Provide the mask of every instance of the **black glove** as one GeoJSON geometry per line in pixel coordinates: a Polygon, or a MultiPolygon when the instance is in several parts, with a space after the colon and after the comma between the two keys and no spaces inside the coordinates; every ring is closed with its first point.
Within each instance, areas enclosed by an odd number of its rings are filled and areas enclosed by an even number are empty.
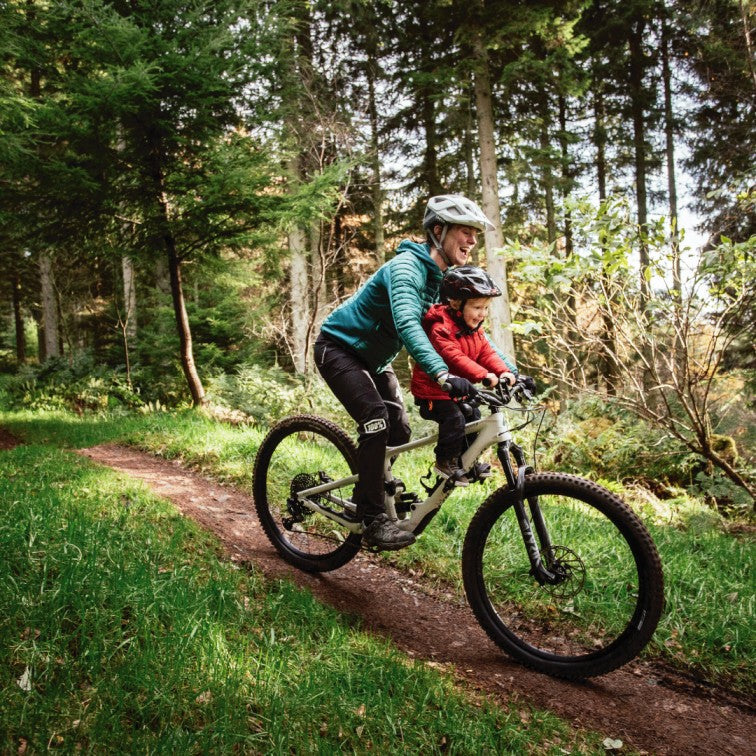
{"type": "Polygon", "coordinates": [[[446,375],[444,381],[441,385],[442,389],[449,393],[450,398],[456,398],[471,397],[476,395],[477,391],[473,384],[468,380],[464,378],[452,375],[446,375]]]}
{"type": "Polygon", "coordinates": [[[532,394],[536,394],[536,385],[535,381],[532,377],[522,374],[518,374],[518,382],[522,385],[524,389],[532,394]]]}

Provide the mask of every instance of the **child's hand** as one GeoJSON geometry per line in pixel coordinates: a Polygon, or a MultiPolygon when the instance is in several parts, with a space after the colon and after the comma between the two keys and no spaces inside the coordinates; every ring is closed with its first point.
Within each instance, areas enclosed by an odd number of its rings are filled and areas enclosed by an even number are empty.
{"type": "Polygon", "coordinates": [[[489,387],[493,387],[497,385],[499,381],[499,377],[492,373],[488,373],[482,380],[483,385],[489,387]]]}
{"type": "Polygon", "coordinates": [[[506,382],[509,387],[513,386],[518,378],[511,372],[504,372],[498,377],[502,380],[506,382]]]}

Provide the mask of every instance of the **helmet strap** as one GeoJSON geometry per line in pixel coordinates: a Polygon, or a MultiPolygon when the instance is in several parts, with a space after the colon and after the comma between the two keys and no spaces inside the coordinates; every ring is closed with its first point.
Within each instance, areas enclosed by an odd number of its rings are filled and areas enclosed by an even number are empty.
{"type": "Polygon", "coordinates": [[[449,229],[449,224],[444,222],[440,238],[437,239],[432,229],[428,229],[428,233],[434,245],[442,259],[448,267],[452,267],[453,264],[443,248],[443,242],[449,229]]]}

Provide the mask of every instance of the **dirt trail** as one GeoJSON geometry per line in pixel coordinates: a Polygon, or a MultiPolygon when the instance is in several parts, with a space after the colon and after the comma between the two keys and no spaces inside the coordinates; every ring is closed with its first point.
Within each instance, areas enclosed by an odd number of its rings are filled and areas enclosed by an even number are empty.
{"type": "Polygon", "coordinates": [[[636,749],[655,754],[730,754],[740,756],[756,753],[755,705],[723,690],[711,689],[655,664],[634,662],[622,669],[584,684],[551,679],[510,661],[484,635],[461,596],[440,593],[379,561],[369,554],[361,554],[341,570],[323,575],[307,575],[290,567],[279,558],[259,527],[249,494],[202,477],[173,463],[124,447],[105,445],[80,451],[82,455],[144,481],[157,494],[172,501],[181,511],[218,535],[234,561],[240,561],[272,578],[288,577],[340,611],[360,616],[368,630],[386,637],[411,656],[447,667],[459,678],[486,694],[490,700],[505,702],[515,696],[540,708],[548,709],[578,726],[592,729],[636,749]]]}

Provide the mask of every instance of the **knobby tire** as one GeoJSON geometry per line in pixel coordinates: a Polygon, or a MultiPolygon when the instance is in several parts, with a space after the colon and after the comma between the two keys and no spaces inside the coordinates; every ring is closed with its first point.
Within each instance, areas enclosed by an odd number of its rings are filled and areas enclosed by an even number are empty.
{"type": "Polygon", "coordinates": [[[541,587],[530,573],[530,565],[514,511],[515,492],[504,488],[497,490],[481,506],[471,521],[463,547],[463,579],[468,600],[480,625],[495,643],[522,663],[547,674],[576,680],[606,673],[635,658],[650,640],[663,610],[663,574],[659,557],[650,535],[637,515],[619,497],[590,481],[562,473],[537,473],[525,477],[524,499],[537,498],[544,512],[554,551],[565,565],[565,583],[555,588],[541,587]]]}
{"type": "MultiPolygon", "coordinates": [[[[291,504],[292,488],[301,490],[321,483],[323,473],[335,481],[357,472],[357,450],[351,438],[335,424],[325,419],[310,415],[298,415],[284,419],[271,429],[259,447],[254,466],[253,487],[255,507],[264,532],[284,559],[301,570],[309,572],[324,572],[339,568],[352,559],[360,549],[361,536],[354,534],[325,516],[291,504]]],[[[340,491],[342,497],[351,496],[351,491],[340,491]]]]}

